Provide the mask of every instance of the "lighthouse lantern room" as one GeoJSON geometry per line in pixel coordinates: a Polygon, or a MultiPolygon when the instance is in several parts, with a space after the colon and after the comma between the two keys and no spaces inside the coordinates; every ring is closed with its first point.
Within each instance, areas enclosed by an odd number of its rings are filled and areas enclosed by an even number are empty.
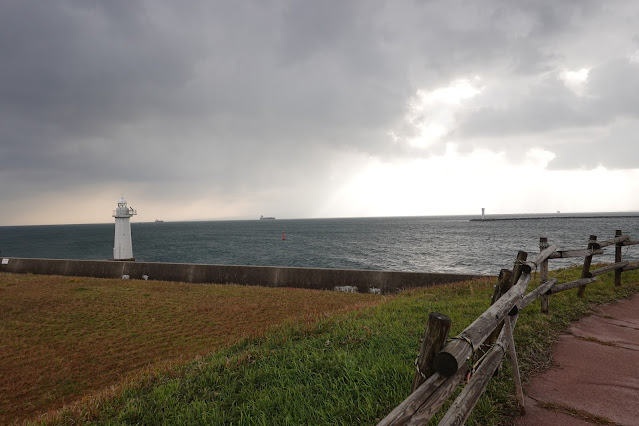
{"type": "Polygon", "coordinates": [[[132,242],[131,235],[130,218],[138,212],[131,207],[127,207],[127,202],[123,195],[122,197],[118,202],[118,208],[112,212],[115,219],[115,232],[113,254],[113,260],[123,261],[126,260],[134,260],[132,252],[132,242]]]}

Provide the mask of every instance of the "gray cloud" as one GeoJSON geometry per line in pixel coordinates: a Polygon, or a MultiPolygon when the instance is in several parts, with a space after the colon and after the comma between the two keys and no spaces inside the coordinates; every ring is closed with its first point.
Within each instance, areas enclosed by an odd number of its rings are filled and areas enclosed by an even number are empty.
{"type": "MultiPolygon", "coordinates": [[[[634,121],[639,118],[639,101],[634,94],[639,93],[639,63],[630,61],[626,58],[616,58],[591,69],[582,95],[577,94],[566,87],[557,75],[549,76],[527,87],[512,87],[515,94],[505,105],[495,107],[499,93],[495,94],[489,92],[484,94],[485,100],[480,96],[477,102],[486,104],[470,109],[461,116],[458,131],[453,137],[459,138],[461,145],[474,146],[473,138],[480,138],[484,146],[502,147],[511,138],[525,135],[538,137],[533,146],[553,151],[557,156],[550,167],[567,169],[602,166],[610,168],[639,168],[638,156],[619,155],[625,149],[635,149],[630,137],[634,121]],[[563,132],[581,129],[580,140],[567,140],[561,136],[563,132]],[[608,129],[601,135],[602,126],[608,129]]],[[[520,149],[529,149],[532,145],[522,145],[520,149]]]]}
{"type": "MultiPolygon", "coordinates": [[[[191,2],[187,4],[161,1],[50,1],[7,0],[0,4],[0,175],[3,181],[3,199],[55,189],[124,182],[145,184],[154,195],[170,198],[178,191],[253,194],[294,185],[309,188],[308,201],[326,189],[327,175],[343,155],[385,157],[427,155],[443,150],[420,151],[393,143],[387,132],[402,127],[408,99],[419,89],[432,89],[472,75],[487,76],[522,94],[503,101],[498,90],[485,92],[460,118],[460,127],[451,134],[463,149],[470,149],[480,138],[484,147],[504,146],[503,137],[608,125],[637,115],[638,64],[609,60],[593,66],[586,98],[575,97],[556,77],[538,78],[588,56],[579,48],[580,36],[591,38],[607,31],[617,31],[637,47],[636,32],[629,32],[638,8],[594,1],[516,2],[416,1],[412,2],[360,1],[191,2]],[[629,20],[621,27],[615,25],[621,15],[629,20]]],[[[556,149],[556,166],[573,167],[562,149],[556,149]]],[[[607,48],[593,45],[593,61],[606,54],[607,48]]],[[[613,156],[603,158],[604,165],[622,166],[613,156]]],[[[607,141],[591,141],[596,150],[607,141]]],[[[638,166],[626,159],[623,167],[638,166]]]]}
{"type": "Polygon", "coordinates": [[[556,155],[549,165],[549,168],[558,170],[575,168],[589,170],[601,166],[616,169],[636,169],[639,156],[639,145],[636,140],[636,136],[639,132],[639,119],[618,120],[607,128],[604,134],[574,142],[553,147],[556,155]]]}

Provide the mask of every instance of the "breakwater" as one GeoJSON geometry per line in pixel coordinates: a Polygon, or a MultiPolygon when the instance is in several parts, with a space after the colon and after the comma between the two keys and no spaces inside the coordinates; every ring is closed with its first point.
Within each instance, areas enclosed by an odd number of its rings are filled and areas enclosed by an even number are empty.
{"type": "Polygon", "coordinates": [[[149,262],[20,258],[3,258],[0,267],[0,272],[23,273],[120,279],[126,277],[133,279],[143,279],[197,283],[253,285],[271,287],[287,287],[326,290],[333,290],[337,287],[348,288],[362,292],[374,291],[386,294],[414,287],[422,287],[463,281],[483,276],[479,275],[362,270],[315,268],[198,264],[149,262]]]}
{"type": "Polygon", "coordinates": [[[474,218],[469,220],[472,222],[482,222],[505,221],[537,220],[545,220],[568,219],[638,219],[639,215],[603,215],[591,216],[583,215],[577,216],[573,215],[555,216],[541,216],[519,217],[499,217],[479,218],[474,218]]]}

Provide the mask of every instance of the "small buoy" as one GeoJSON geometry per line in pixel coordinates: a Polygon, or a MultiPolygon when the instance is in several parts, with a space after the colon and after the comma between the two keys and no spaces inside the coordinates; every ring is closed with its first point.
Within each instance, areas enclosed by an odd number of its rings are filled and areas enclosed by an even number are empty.
{"type": "Polygon", "coordinates": [[[286,240],[285,233],[284,231],[282,234],[282,239],[283,241],[286,240]]]}

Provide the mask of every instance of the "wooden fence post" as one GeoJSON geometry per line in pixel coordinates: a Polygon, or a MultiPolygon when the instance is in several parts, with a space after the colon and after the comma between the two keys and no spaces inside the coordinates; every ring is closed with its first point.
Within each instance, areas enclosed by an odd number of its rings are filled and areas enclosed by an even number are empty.
{"type": "MultiPolygon", "coordinates": [[[[491,306],[504,294],[511,288],[512,284],[512,277],[513,271],[506,269],[502,269],[499,274],[497,284],[495,288],[494,293],[491,300],[491,306]]],[[[485,344],[490,346],[490,345],[494,344],[498,337],[502,327],[501,325],[494,330],[490,336],[486,339],[485,344]]],[[[480,353],[477,354],[479,359],[486,352],[480,349],[480,353]]]]}
{"type": "MultiPolygon", "coordinates": [[[[499,274],[498,279],[491,301],[491,306],[504,294],[511,288],[513,271],[506,269],[501,269],[499,274]]],[[[497,326],[475,354],[473,361],[474,363],[481,358],[487,351],[497,340],[501,331],[503,324],[497,326]]],[[[499,367],[494,373],[495,375],[499,372],[499,367]]]]}
{"type": "MultiPolygon", "coordinates": [[[[622,244],[623,243],[619,242],[615,244],[615,263],[622,262],[622,244]]],[[[621,286],[621,275],[624,268],[619,268],[615,270],[615,279],[614,277],[615,286],[621,286]]],[[[619,237],[623,235],[621,230],[616,230],[615,237],[619,237]]]]}
{"type": "MultiPolygon", "coordinates": [[[[499,298],[509,290],[512,285],[512,277],[513,271],[506,269],[501,269],[498,278],[491,301],[491,305],[495,303],[499,298]]],[[[497,333],[497,337],[499,333],[497,333]]]]}
{"type": "MultiPolygon", "coordinates": [[[[518,281],[524,271],[525,262],[527,259],[527,252],[523,251],[518,251],[518,252],[513,270],[513,274],[511,279],[511,283],[509,288],[515,285],[518,281]]],[[[527,268],[530,270],[530,267],[527,268]]]]}
{"type": "Polygon", "coordinates": [[[520,413],[521,415],[525,414],[525,402],[518,362],[515,345],[513,331],[513,324],[512,319],[515,317],[509,317],[504,320],[506,331],[506,336],[508,344],[508,349],[511,360],[511,364],[513,373],[513,376],[520,413]]]}
{"type": "Polygon", "coordinates": [[[411,393],[415,391],[421,384],[425,382],[428,377],[435,373],[433,362],[435,355],[445,346],[451,326],[451,320],[448,316],[435,312],[431,312],[429,316],[422,344],[419,355],[416,361],[416,370],[412,386],[411,393]]]}
{"type": "MultiPolygon", "coordinates": [[[[593,254],[585,256],[583,265],[582,270],[581,278],[591,278],[590,270],[593,254]]],[[[588,250],[593,250],[599,248],[599,246],[596,242],[597,236],[591,234],[589,238],[588,247],[587,245],[588,250]]],[[[582,285],[578,287],[578,291],[577,293],[578,297],[583,297],[586,287],[586,285],[582,285]]]]}
{"type": "MultiPolygon", "coordinates": [[[[545,259],[540,266],[540,285],[548,280],[548,272],[549,270],[548,259],[545,259]]],[[[549,295],[543,294],[541,296],[541,312],[547,314],[549,310],[549,295]]],[[[548,247],[548,239],[545,237],[540,237],[539,247],[541,252],[548,247]]]]}

